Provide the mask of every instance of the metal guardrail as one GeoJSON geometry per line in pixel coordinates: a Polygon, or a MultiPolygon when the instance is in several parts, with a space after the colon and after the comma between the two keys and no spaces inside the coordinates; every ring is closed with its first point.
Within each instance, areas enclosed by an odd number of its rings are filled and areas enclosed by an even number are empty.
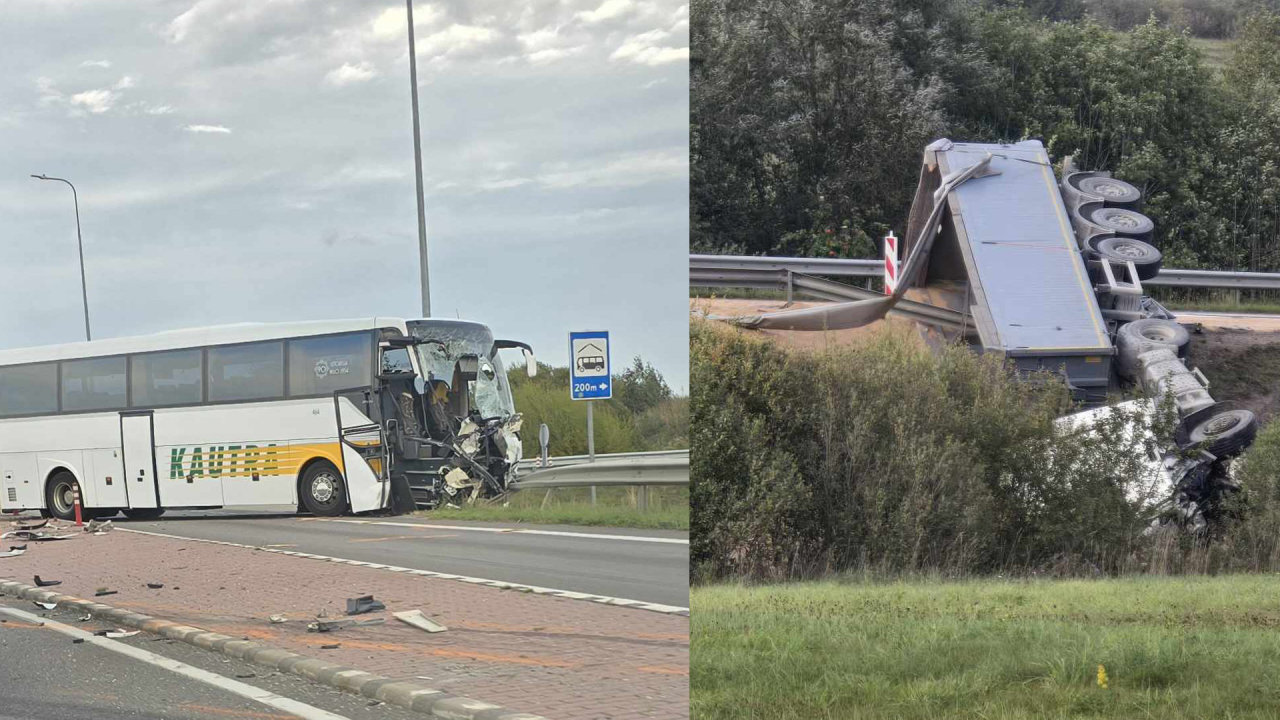
{"type": "Polygon", "coordinates": [[[687,451],[683,457],[660,457],[601,460],[599,455],[597,461],[537,468],[511,485],[516,490],[540,488],[614,486],[689,485],[689,462],[687,451]]]}
{"type": "MultiPolygon", "coordinates": [[[[833,277],[879,278],[883,272],[883,260],[738,256],[690,255],[690,285],[697,287],[750,287],[785,290],[790,275],[819,275],[833,277]]],[[[1155,278],[1143,281],[1145,285],[1217,289],[1280,290],[1280,273],[1244,272],[1163,268],[1155,278]]]]}
{"type": "MultiPolygon", "coordinates": [[[[689,450],[679,450],[657,451],[622,453],[597,454],[595,458],[595,464],[608,463],[618,461],[641,460],[654,458],[683,459],[688,462],[689,450]]],[[[590,455],[576,455],[553,457],[549,458],[548,468],[555,468],[571,465],[587,464],[592,462],[590,455]]],[[[523,474],[542,469],[538,458],[525,458],[517,466],[519,473],[523,474]]]]}

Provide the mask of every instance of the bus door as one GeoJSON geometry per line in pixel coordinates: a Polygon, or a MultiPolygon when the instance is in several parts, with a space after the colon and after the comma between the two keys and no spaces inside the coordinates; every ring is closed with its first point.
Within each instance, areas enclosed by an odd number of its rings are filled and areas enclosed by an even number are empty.
{"type": "Polygon", "coordinates": [[[154,439],[153,413],[147,412],[120,413],[124,469],[128,504],[129,508],[155,508],[159,506],[154,439]]]}

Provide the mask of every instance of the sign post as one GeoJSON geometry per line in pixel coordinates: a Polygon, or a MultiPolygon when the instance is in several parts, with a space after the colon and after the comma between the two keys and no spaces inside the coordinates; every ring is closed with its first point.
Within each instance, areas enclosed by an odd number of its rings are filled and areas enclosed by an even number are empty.
{"type": "Polygon", "coordinates": [[[898,240],[891,230],[884,239],[884,253],[885,257],[884,278],[884,291],[887,296],[895,293],[899,280],[898,276],[900,267],[899,261],[898,240]]]}
{"type": "MultiPolygon", "coordinates": [[[[594,445],[593,400],[612,398],[609,352],[609,337],[607,331],[570,332],[570,364],[571,396],[573,400],[587,400],[587,440],[589,461],[594,462],[595,454],[594,445]]],[[[592,505],[595,505],[595,487],[591,486],[592,505]]]]}

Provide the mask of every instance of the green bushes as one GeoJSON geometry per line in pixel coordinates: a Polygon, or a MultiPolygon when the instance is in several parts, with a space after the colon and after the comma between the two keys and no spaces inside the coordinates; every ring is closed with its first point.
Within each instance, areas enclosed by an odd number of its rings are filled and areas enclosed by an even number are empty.
{"type": "MultiPolygon", "coordinates": [[[[639,358],[635,358],[632,365],[622,372],[613,376],[614,399],[594,402],[595,449],[598,454],[687,448],[689,439],[688,398],[674,395],[659,372],[639,358]]],[[[583,455],[587,453],[586,402],[570,400],[568,368],[540,365],[536,378],[528,378],[523,367],[512,369],[508,374],[516,407],[524,416],[523,449],[525,457],[536,457],[540,451],[538,436],[539,424],[546,423],[550,429],[549,451],[552,456],[583,455]]]]}
{"type": "Polygon", "coordinates": [[[856,569],[888,572],[1117,571],[1144,561],[1149,545],[1142,532],[1150,525],[1153,477],[1142,460],[1142,436],[1121,431],[1132,419],[1149,427],[1166,427],[1155,418],[1115,415],[1095,433],[1058,430],[1054,420],[1071,406],[1065,387],[1051,377],[1022,381],[998,361],[955,346],[935,355],[908,331],[889,327],[859,346],[814,353],[795,352],[705,321],[691,327],[692,388],[692,567],[701,580],[729,576],[781,579],[856,569]]]}
{"type": "Polygon", "coordinates": [[[1270,13],[1198,0],[1016,0],[953,4],[936,0],[854,0],[850,2],[739,3],[726,0],[695,0],[691,5],[691,247],[704,252],[860,256],[876,255],[875,239],[891,228],[903,232],[923,146],[936,137],[993,142],[1040,137],[1056,163],[1071,154],[1082,169],[1109,170],[1141,187],[1157,229],[1156,241],[1168,266],[1266,270],[1280,268],[1280,163],[1280,19],[1270,13]],[[1183,26],[1213,37],[1237,33],[1236,50],[1222,72],[1214,71],[1183,26]]]}

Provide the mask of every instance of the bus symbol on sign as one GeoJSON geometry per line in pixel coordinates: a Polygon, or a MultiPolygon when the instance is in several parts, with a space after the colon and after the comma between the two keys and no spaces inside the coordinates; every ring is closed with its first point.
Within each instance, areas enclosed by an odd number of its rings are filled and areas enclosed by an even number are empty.
{"type": "Polygon", "coordinates": [[[570,332],[571,370],[571,397],[576,400],[607,399],[612,397],[607,331],[570,332]]]}

